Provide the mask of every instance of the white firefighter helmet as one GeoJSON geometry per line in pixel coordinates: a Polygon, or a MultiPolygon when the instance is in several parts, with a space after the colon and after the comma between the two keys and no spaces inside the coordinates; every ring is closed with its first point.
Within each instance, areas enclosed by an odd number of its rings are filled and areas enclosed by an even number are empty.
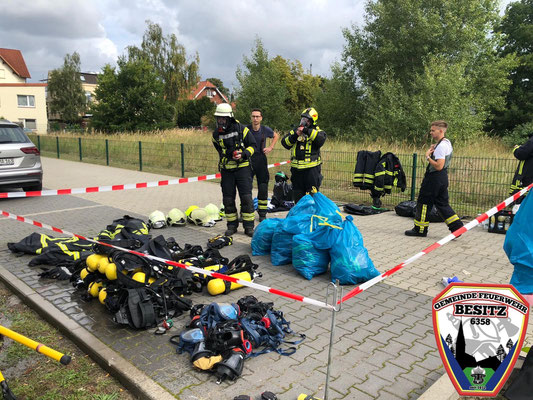
{"type": "Polygon", "coordinates": [[[215,221],[219,221],[222,219],[220,215],[220,211],[218,207],[214,204],[212,203],[208,203],[204,208],[208,214],[210,218],[214,220],[215,221]]]}
{"type": "Polygon", "coordinates": [[[158,229],[162,228],[166,226],[166,220],[165,216],[162,211],[156,210],[149,215],[149,219],[148,226],[152,229],[158,229]]]}
{"type": "Polygon", "coordinates": [[[218,105],[217,106],[214,114],[215,116],[226,117],[233,117],[233,111],[231,105],[227,103],[222,103],[218,105]]]}
{"type": "Polygon", "coordinates": [[[168,212],[166,221],[168,226],[182,226],[186,224],[186,217],[184,213],[180,210],[176,208],[173,208],[168,212]]]}

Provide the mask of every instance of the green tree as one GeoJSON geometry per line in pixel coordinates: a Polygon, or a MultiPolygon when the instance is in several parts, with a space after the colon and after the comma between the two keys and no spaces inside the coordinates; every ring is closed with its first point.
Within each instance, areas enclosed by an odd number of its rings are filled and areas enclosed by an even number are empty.
{"type": "Polygon", "coordinates": [[[381,137],[401,139],[410,142],[421,143],[430,139],[427,134],[429,125],[433,120],[444,119],[449,123],[450,128],[447,134],[450,138],[465,138],[480,131],[487,116],[487,111],[469,91],[469,82],[465,75],[465,65],[460,63],[450,64],[438,58],[431,58],[426,64],[423,73],[414,76],[412,85],[414,94],[408,94],[390,68],[385,71],[369,93],[366,102],[366,117],[362,123],[364,132],[374,138],[381,137]]]}
{"type": "Polygon", "coordinates": [[[505,57],[511,54],[516,54],[519,64],[512,70],[510,75],[512,82],[506,97],[506,104],[504,109],[496,112],[492,128],[500,135],[524,123],[533,122],[533,50],[531,45],[533,41],[533,0],[522,0],[518,2],[510,3],[507,7],[501,24],[498,30],[504,35],[503,45],[500,49],[500,56],[505,57]]]}
{"type": "Polygon", "coordinates": [[[129,131],[145,131],[168,128],[172,126],[173,108],[164,98],[164,86],[149,63],[145,59],[129,60],[119,57],[117,70],[109,65],[105,66],[99,80],[99,85],[95,91],[96,101],[91,108],[93,114],[92,125],[95,129],[106,132],[129,131]]]}
{"type": "Polygon", "coordinates": [[[197,127],[202,125],[202,117],[208,114],[214,114],[216,105],[207,97],[203,97],[198,100],[184,100],[179,102],[178,111],[178,126],[183,127],[197,127]]]}
{"type": "Polygon", "coordinates": [[[362,90],[354,86],[352,79],[342,68],[340,64],[337,62],[331,66],[332,77],[324,80],[323,86],[322,90],[318,93],[316,101],[316,108],[319,113],[319,119],[320,125],[327,129],[328,136],[345,137],[353,136],[354,132],[358,130],[358,121],[363,112],[363,107],[364,103],[362,99],[363,94],[362,90]]]}
{"type": "Polygon", "coordinates": [[[80,120],[86,109],[86,97],[81,83],[80,74],[81,67],[79,54],[75,51],[72,55],[68,54],[65,56],[63,66],[50,72],[48,83],[48,93],[50,100],[49,105],[51,114],[58,114],[60,119],[68,123],[76,122],[80,120]]]}
{"type": "Polygon", "coordinates": [[[315,76],[305,73],[299,60],[289,61],[278,55],[271,60],[260,39],[256,39],[255,46],[252,50],[252,56],[243,58],[243,68],[239,67],[236,74],[240,87],[236,90],[237,106],[236,113],[237,117],[244,121],[248,122],[251,109],[259,108],[263,111],[264,123],[279,130],[288,130],[291,124],[295,123],[300,112],[306,107],[313,106],[322,81],[320,77],[315,76]]]}
{"type": "Polygon", "coordinates": [[[237,106],[235,111],[236,117],[244,123],[248,123],[251,109],[256,108],[261,108],[264,116],[264,123],[276,129],[286,129],[291,121],[291,116],[285,106],[285,100],[288,94],[287,88],[282,81],[283,77],[279,70],[271,68],[267,51],[262,44],[261,40],[257,39],[254,48],[250,57],[243,56],[243,67],[237,67],[236,76],[240,86],[236,91],[237,106]]]}
{"type": "Polygon", "coordinates": [[[497,0],[379,0],[366,3],[366,25],[361,29],[354,26],[344,31],[346,42],[343,54],[343,66],[349,76],[353,76],[353,88],[359,85],[369,93],[370,105],[362,123],[367,129],[372,129],[372,121],[383,118],[377,114],[380,109],[388,115],[395,114],[397,119],[404,120],[409,131],[397,130],[394,135],[406,138],[415,136],[414,131],[421,133],[427,130],[427,119],[436,113],[431,112],[423,119],[414,118],[421,112],[414,105],[418,104],[424,112],[435,110],[448,110],[436,96],[427,94],[443,89],[448,97],[446,101],[453,105],[463,104],[468,112],[459,113],[466,118],[459,125],[470,130],[455,133],[464,137],[480,132],[485,124],[481,117],[491,119],[488,110],[502,108],[509,83],[508,73],[515,63],[513,55],[498,57],[495,50],[501,36],[493,31],[499,20],[497,0]],[[387,89],[396,93],[401,101],[395,101],[389,93],[378,93],[387,89]],[[438,103],[422,104],[414,100],[425,98],[438,103]],[[432,80],[429,73],[438,69],[438,81],[432,80]],[[448,79],[455,79],[458,81],[444,83],[448,79]],[[462,85],[463,91],[458,90],[458,85],[462,85]]]}
{"type": "Polygon", "coordinates": [[[205,80],[209,81],[217,87],[228,99],[229,101],[230,96],[230,92],[228,88],[225,87],[222,80],[218,78],[212,77],[205,80]]]}
{"type": "Polygon", "coordinates": [[[164,95],[166,100],[170,103],[174,105],[178,99],[186,97],[192,88],[196,85],[199,80],[198,70],[199,68],[199,56],[197,52],[189,62],[185,47],[179,42],[174,34],[165,36],[160,25],[147,20],[147,28],[143,36],[143,40],[140,47],[132,46],[128,47],[128,55],[129,59],[146,59],[153,67],[157,76],[164,84],[164,95]]]}

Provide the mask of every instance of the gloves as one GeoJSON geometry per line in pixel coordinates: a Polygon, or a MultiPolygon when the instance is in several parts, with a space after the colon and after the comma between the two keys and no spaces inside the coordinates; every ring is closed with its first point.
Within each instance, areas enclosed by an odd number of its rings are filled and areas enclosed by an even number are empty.
{"type": "Polygon", "coordinates": [[[208,242],[207,247],[211,249],[220,249],[226,246],[232,245],[232,237],[229,236],[219,235],[208,240],[208,242]]]}

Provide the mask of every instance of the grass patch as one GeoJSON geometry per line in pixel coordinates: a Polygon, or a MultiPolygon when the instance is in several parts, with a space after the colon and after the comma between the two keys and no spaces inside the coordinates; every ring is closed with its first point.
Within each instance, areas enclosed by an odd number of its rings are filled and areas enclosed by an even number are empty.
{"type": "Polygon", "coordinates": [[[0,343],[1,348],[0,359],[0,369],[3,373],[10,388],[19,400],[29,399],[54,400],[60,399],[77,400],[107,400],[134,399],[116,380],[110,376],[63,335],[26,306],[18,301],[4,285],[0,282],[0,307],[1,323],[6,327],[45,345],[72,357],[71,363],[65,366],[5,337],[0,343]]]}

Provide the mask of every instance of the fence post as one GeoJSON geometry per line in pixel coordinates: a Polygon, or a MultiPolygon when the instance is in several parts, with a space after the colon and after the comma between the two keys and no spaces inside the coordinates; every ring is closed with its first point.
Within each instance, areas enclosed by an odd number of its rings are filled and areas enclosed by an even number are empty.
{"type": "Polygon", "coordinates": [[[58,160],[60,157],[60,153],[59,138],[60,137],[56,136],[56,144],[57,156],[58,160]]]}
{"type": "Polygon", "coordinates": [[[105,139],[105,144],[106,160],[106,165],[109,166],[109,148],[108,139],[105,139]]]}
{"type": "Polygon", "coordinates": [[[182,143],[180,144],[181,156],[181,177],[184,178],[185,176],[185,171],[184,154],[184,144],[182,143]]]}
{"type": "Polygon", "coordinates": [[[78,138],[79,150],[79,157],[81,163],[82,160],[82,141],[81,137],[78,138]]]}
{"type": "Polygon", "coordinates": [[[414,201],[415,199],[416,183],[416,179],[417,159],[417,154],[413,152],[412,172],[411,191],[411,201],[414,201]]]}
{"type": "Polygon", "coordinates": [[[41,146],[40,137],[41,136],[37,135],[37,147],[40,152],[41,150],[41,146]]]}
{"type": "Polygon", "coordinates": [[[139,141],[139,171],[142,171],[142,143],[143,142],[139,141]]]}

